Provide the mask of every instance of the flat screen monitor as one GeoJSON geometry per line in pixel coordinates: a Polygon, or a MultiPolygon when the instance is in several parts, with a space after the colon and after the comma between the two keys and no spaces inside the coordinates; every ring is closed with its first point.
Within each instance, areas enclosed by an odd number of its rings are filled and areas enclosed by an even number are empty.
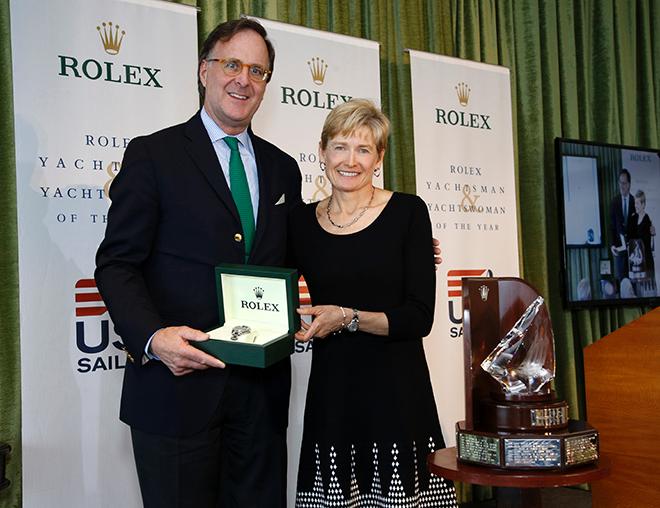
{"type": "Polygon", "coordinates": [[[555,142],[561,224],[562,266],[565,301],[568,307],[586,307],[594,305],[660,305],[660,268],[658,264],[660,252],[660,151],[656,148],[635,147],[557,138],[555,142]]]}

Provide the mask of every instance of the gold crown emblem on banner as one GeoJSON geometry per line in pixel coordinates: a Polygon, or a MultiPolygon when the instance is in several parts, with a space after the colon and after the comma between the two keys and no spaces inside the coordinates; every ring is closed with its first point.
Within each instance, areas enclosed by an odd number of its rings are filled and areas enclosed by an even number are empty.
{"type": "Polygon", "coordinates": [[[114,32],[113,29],[113,24],[110,20],[108,23],[103,22],[102,26],[97,26],[98,31],[104,48],[107,54],[115,55],[119,53],[125,32],[126,31],[119,31],[120,29],[119,25],[114,25],[114,32]]]}
{"type": "Polygon", "coordinates": [[[325,61],[319,58],[320,57],[316,57],[307,62],[308,66],[310,69],[313,81],[315,84],[319,85],[323,84],[328,66],[325,61]]]}
{"type": "Polygon", "coordinates": [[[459,103],[463,106],[467,106],[471,90],[467,84],[461,81],[455,88],[458,97],[459,103]]]}

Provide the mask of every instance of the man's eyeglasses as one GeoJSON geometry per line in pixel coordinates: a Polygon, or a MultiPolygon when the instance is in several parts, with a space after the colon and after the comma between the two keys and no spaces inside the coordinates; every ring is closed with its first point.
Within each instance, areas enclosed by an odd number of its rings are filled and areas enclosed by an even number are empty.
{"type": "Polygon", "coordinates": [[[272,72],[265,69],[261,66],[257,64],[247,64],[238,59],[232,58],[223,59],[213,58],[206,58],[206,62],[219,62],[225,75],[232,77],[239,75],[244,67],[248,67],[248,75],[250,79],[256,82],[266,81],[272,72]]]}

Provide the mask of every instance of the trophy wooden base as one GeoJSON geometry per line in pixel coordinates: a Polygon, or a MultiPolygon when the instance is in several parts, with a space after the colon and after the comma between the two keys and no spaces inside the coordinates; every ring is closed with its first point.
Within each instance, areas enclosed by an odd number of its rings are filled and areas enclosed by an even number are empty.
{"type": "Polygon", "coordinates": [[[460,462],[469,463],[505,469],[538,470],[560,470],[592,463],[598,460],[599,454],[598,432],[585,421],[570,420],[566,429],[541,433],[522,433],[492,432],[467,428],[464,421],[456,423],[457,439],[457,457],[460,462]]]}
{"type": "Polygon", "coordinates": [[[562,400],[557,400],[552,392],[546,396],[535,399],[529,396],[517,398],[498,394],[491,394],[491,398],[481,401],[480,408],[480,428],[497,430],[499,432],[530,432],[537,433],[565,429],[568,425],[568,404],[562,400]]]}

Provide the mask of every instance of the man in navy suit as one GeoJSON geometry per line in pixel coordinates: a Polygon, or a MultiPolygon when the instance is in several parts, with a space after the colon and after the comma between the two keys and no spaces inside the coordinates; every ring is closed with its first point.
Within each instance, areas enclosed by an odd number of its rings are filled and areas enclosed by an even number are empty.
{"type": "Polygon", "coordinates": [[[624,168],[619,171],[618,182],[620,193],[615,196],[612,201],[610,207],[610,217],[611,251],[614,257],[614,274],[617,281],[621,282],[621,280],[628,277],[627,229],[631,219],[635,211],[634,204],[634,197],[630,194],[631,182],[631,177],[629,171],[624,168]]]}
{"type": "Polygon", "coordinates": [[[219,325],[213,267],[223,262],[283,266],[286,252],[288,215],[301,201],[301,175],[294,159],[252,132],[249,125],[261,102],[274,67],[274,50],[262,26],[253,20],[239,19],[220,24],[208,37],[201,50],[198,72],[204,107],[187,122],[131,141],[125,152],[121,170],[112,184],[106,235],[97,252],[96,282],[128,354],[119,416],[130,428],[143,502],[146,507],[284,507],[286,502],[286,433],[290,384],[290,363],[287,359],[265,369],[226,365],[189,344],[207,339],[205,331],[219,325]],[[230,149],[224,137],[236,137],[249,189],[256,229],[251,248],[246,248],[245,233],[229,184],[230,149]]]}

